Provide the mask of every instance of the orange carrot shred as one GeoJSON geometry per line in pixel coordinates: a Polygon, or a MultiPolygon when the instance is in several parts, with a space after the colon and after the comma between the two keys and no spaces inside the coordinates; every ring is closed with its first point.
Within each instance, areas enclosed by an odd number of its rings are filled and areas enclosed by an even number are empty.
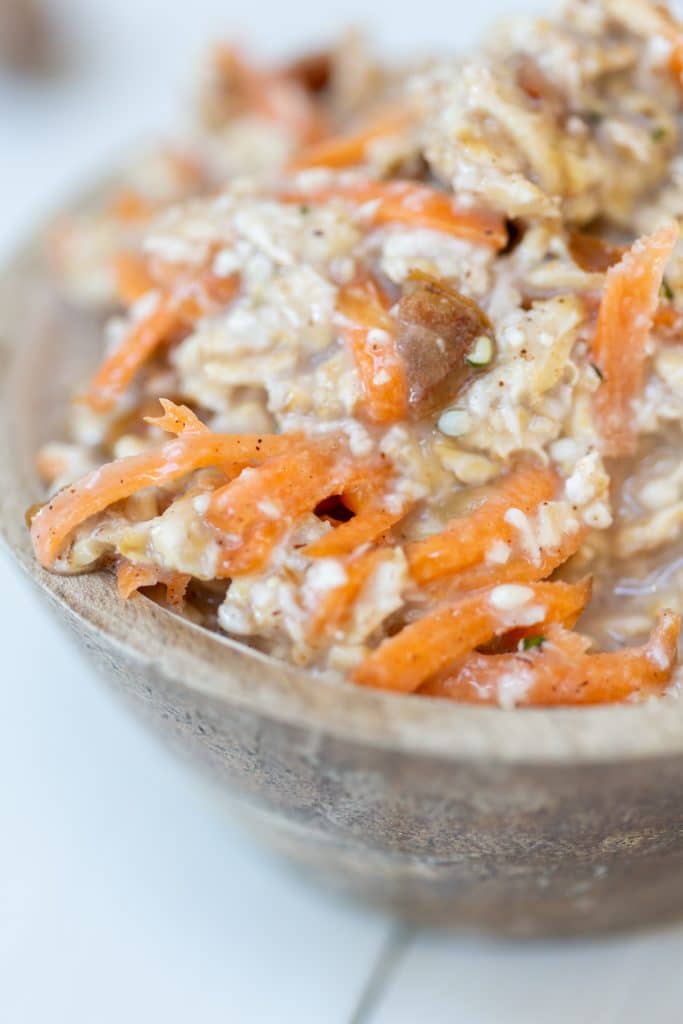
{"type": "Polygon", "coordinates": [[[300,82],[294,79],[284,71],[263,70],[248,63],[234,47],[222,43],[217,49],[214,58],[217,69],[241,103],[244,110],[261,116],[276,123],[283,124],[293,132],[299,144],[313,144],[329,133],[328,119],[322,106],[300,82]]]}
{"type": "Polygon", "coordinates": [[[140,588],[155,585],[158,581],[158,571],[157,566],[133,563],[124,558],[119,561],[117,567],[117,587],[119,595],[125,600],[129,599],[140,588]]]}
{"type": "Polygon", "coordinates": [[[514,654],[487,655],[475,653],[467,657],[458,668],[422,685],[420,693],[469,703],[486,704],[506,704],[505,682],[514,681],[514,693],[508,696],[518,706],[591,705],[638,699],[661,694],[669,683],[676,660],[681,617],[666,610],[660,616],[647,643],[642,646],[609,653],[587,653],[590,641],[557,625],[550,625],[540,647],[514,654]]]}
{"type": "Polygon", "coordinates": [[[181,610],[184,605],[185,594],[192,577],[187,574],[176,572],[167,572],[160,578],[160,582],[166,586],[168,603],[176,610],[181,610]]]}
{"type": "Polygon", "coordinates": [[[156,287],[154,280],[148,269],[147,262],[141,255],[131,252],[122,252],[114,259],[114,272],[116,280],[116,288],[119,298],[127,305],[131,305],[156,287]]]}
{"type": "Polygon", "coordinates": [[[153,208],[149,200],[139,193],[132,189],[122,189],[110,202],[110,211],[114,217],[124,221],[141,221],[149,219],[153,212],[153,208]]]}
{"type": "Polygon", "coordinates": [[[114,461],[92,471],[75,483],[66,487],[53,497],[33,519],[31,529],[32,542],[39,562],[45,568],[54,568],[71,533],[85,521],[115,503],[146,487],[162,486],[176,480],[197,469],[218,466],[237,473],[244,466],[259,463],[272,456],[287,450],[300,439],[298,435],[223,435],[207,431],[189,430],[160,447],[114,461]]]}
{"type": "Polygon", "coordinates": [[[683,37],[678,31],[676,39],[674,39],[669,61],[669,68],[679,84],[683,85],[683,37]]]}
{"type": "Polygon", "coordinates": [[[148,424],[171,434],[178,435],[191,432],[207,432],[209,428],[201,421],[191,409],[184,405],[180,405],[161,397],[160,402],[164,413],[160,416],[145,416],[143,421],[148,424]]]}
{"type": "Polygon", "coordinates": [[[653,325],[653,329],[657,331],[658,338],[668,343],[680,343],[683,339],[683,311],[669,303],[660,303],[654,318],[653,325]]]}
{"type": "Polygon", "coordinates": [[[350,553],[363,545],[374,542],[390,529],[408,513],[410,506],[406,506],[399,512],[389,512],[382,508],[371,508],[361,512],[347,522],[341,524],[301,550],[303,555],[314,558],[339,557],[350,553]]]}
{"type": "Polygon", "coordinates": [[[507,584],[466,594],[456,601],[439,607],[384,641],[364,659],[351,676],[360,685],[407,692],[415,691],[425,681],[455,665],[475,648],[520,625],[542,625],[554,621],[564,622],[584,607],[590,596],[590,580],[574,584],[559,582],[544,582],[521,585],[507,584]]]}
{"type": "Polygon", "coordinates": [[[408,404],[408,387],[403,363],[397,351],[394,324],[388,312],[389,302],[372,275],[365,275],[340,289],[337,299],[337,310],[340,315],[341,332],[349,345],[355,366],[360,379],[363,412],[371,422],[384,424],[398,421],[405,417],[408,404]]]}
{"type": "Polygon", "coordinates": [[[308,631],[311,643],[320,642],[344,625],[351,615],[353,606],[370,578],[387,555],[387,549],[374,548],[345,561],[346,580],[326,594],[319,605],[314,611],[308,631]]]}
{"type": "Polygon", "coordinates": [[[411,181],[395,179],[390,181],[369,181],[346,184],[337,183],[317,189],[291,189],[282,191],[279,195],[280,201],[294,203],[326,203],[333,199],[345,200],[358,207],[366,223],[372,227],[393,223],[399,223],[445,233],[496,249],[502,249],[508,241],[504,217],[492,211],[468,207],[460,207],[449,193],[411,181]]]}
{"type": "Polygon", "coordinates": [[[170,570],[164,570],[157,566],[131,562],[126,559],[121,559],[117,566],[117,586],[120,596],[125,600],[130,598],[134,593],[142,588],[153,586],[160,583],[166,587],[168,602],[175,610],[181,610],[184,602],[184,596],[191,578],[188,574],[181,573],[170,570]]]}
{"type": "Polygon", "coordinates": [[[642,390],[647,359],[648,340],[659,300],[659,292],[666,264],[679,236],[679,226],[671,221],[649,236],[639,239],[614,267],[608,270],[600,305],[593,347],[593,357],[604,378],[595,396],[595,409],[603,441],[603,451],[609,455],[623,455],[631,452],[635,444],[632,403],[642,390]]]}
{"type": "Polygon", "coordinates": [[[289,162],[288,169],[294,171],[315,167],[342,168],[363,163],[367,158],[370,147],[379,140],[397,134],[408,127],[412,118],[407,110],[400,108],[386,111],[372,119],[353,133],[332,137],[306,147],[289,162]]]}
{"type": "Polygon", "coordinates": [[[327,533],[301,550],[303,555],[314,558],[341,557],[350,554],[363,545],[383,541],[383,535],[408,514],[414,503],[408,500],[390,510],[386,507],[387,496],[390,491],[394,470],[385,460],[378,463],[365,477],[353,482],[341,495],[344,504],[353,514],[353,518],[336,526],[327,533]]]}
{"type": "Polygon", "coordinates": [[[197,278],[192,278],[179,282],[175,289],[163,292],[152,310],[132,325],[120,344],[106,359],[91,381],[85,400],[97,411],[108,410],[124,392],[140,369],[151,357],[160,345],[176,332],[190,325],[217,305],[222,307],[236,295],[240,282],[236,275],[226,279],[217,279],[203,269],[197,278]]]}
{"type": "Polygon", "coordinates": [[[297,520],[314,509],[324,499],[343,490],[348,485],[368,471],[367,463],[353,460],[345,448],[333,439],[296,445],[290,451],[269,460],[257,469],[243,472],[238,478],[213,493],[207,515],[208,522],[231,539],[224,542],[219,575],[234,576],[258,571],[264,567],[274,547],[297,520]]]}
{"type": "Polygon", "coordinates": [[[254,98],[254,110],[275,121],[286,124],[295,135],[299,143],[312,146],[329,134],[330,125],[324,110],[317,100],[306,91],[301,84],[278,75],[271,75],[264,80],[263,91],[260,98],[254,98]]]}
{"type": "MultiPolygon", "coordinates": [[[[535,511],[541,502],[554,498],[558,488],[558,479],[551,470],[523,462],[499,482],[477,508],[463,516],[453,520],[443,531],[407,545],[406,554],[412,577],[420,585],[482,564],[492,543],[500,541],[512,546],[516,537],[516,530],[505,518],[508,511],[514,507],[526,513],[535,511]]],[[[523,559],[518,559],[516,565],[523,564],[523,559]]]]}
{"type": "Polygon", "coordinates": [[[512,554],[506,563],[494,565],[484,562],[473,566],[437,582],[441,588],[437,592],[451,595],[505,582],[531,582],[546,579],[578,551],[586,537],[587,529],[582,526],[577,529],[565,533],[554,546],[539,549],[537,558],[533,559],[523,552],[518,551],[512,554]]]}
{"type": "Polygon", "coordinates": [[[180,327],[180,320],[177,311],[168,299],[162,299],[152,311],[132,326],[117,349],[108,357],[92,379],[86,397],[88,404],[98,411],[105,411],[113,405],[117,397],[123,394],[139,369],[152,355],[157,348],[176,330],[180,327]]]}

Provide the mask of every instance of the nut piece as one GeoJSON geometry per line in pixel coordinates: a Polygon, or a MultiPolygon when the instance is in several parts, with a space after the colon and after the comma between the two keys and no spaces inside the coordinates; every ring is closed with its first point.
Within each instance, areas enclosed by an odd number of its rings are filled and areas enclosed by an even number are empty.
{"type": "Polygon", "coordinates": [[[419,281],[414,288],[401,298],[398,309],[397,349],[405,367],[409,391],[409,409],[416,419],[449,403],[472,374],[466,357],[479,337],[492,335],[492,328],[486,316],[476,303],[440,282],[429,279],[419,281]]]}

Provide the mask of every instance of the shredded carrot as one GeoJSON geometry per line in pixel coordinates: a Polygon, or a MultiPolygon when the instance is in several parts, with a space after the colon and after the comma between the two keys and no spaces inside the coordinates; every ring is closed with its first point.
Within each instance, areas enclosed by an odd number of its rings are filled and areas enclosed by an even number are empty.
{"type": "Polygon", "coordinates": [[[117,586],[120,596],[125,600],[130,598],[134,593],[142,588],[153,586],[160,583],[166,587],[168,602],[175,610],[181,610],[183,606],[185,593],[191,579],[190,575],[168,570],[164,570],[157,566],[131,562],[124,558],[119,561],[117,567],[117,586]]]}
{"type": "Polygon", "coordinates": [[[314,145],[329,134],[330,126],[329,121],[321,105],[300,83],[284,78],[277,74],[264,77],[262,92],[253,96],[253,109],[277,123],[284,123],[294,134],[298,142],[305,145],[314,145]]]}
{"type": "Polygon", "coordinates": [[[636,4],[635,6],[624,8],[625,24],[631,25],[646,38],[662,38],[667,40],[672,48],[669,54],[668,69],[681,85],[683,82],[683,27],[666,4],[658,3],[636,4]]]}
{"type": "Polygon", "coordinates": [[[556,545],[544,548],[540,546],[537,557],[533,558],[521,551],[514,551],[507,562],[503,564],[487,564],[485,561],[439,581],[441,588],[440,593],[455,594],[505,582],[532,582],[546,579],[578,551],[586,536],[587,531],[584,525],[577,529],[565,533],[556,545]]]}
{"type": "Polygon", "coordinates": [[[683,37],[678,31],[676,39],[674,39],[669,61],[669,68],[679,84],[683,85],[683,37]]]}
{"type": "Polygon", "coordinates": [[[155,487],[170,483],[197,469],[220,465],[230,472],[238,472],[242,467],[259,463],[270,457],[287,450],[300,439],[298,435],[224,435],[207,431],[189,430],[160,447],[106,464],[86,475],[54,496],[33,519],[31,533],[34,549],[40,564],[49,569],[54,567],[71,533],[86,520],[119,501],[146,487],[155,487]]]}
{"type": "Polygon", "coordinates": [[[367,158],[371,146],[378,141],[400,133],[408,127],[412,119],[410,114],[404,107],[383,112],[352,133],[339,136],[334,136],[305,148],[289,162],[288,170],[297,171],[313,167],[343,168],[363,163],[367,158]]]}
{"type": "Polygon", "coordinates": [[[219,279],[202,269],[198,275],[181,281],[176,287],[162,293],[151,311],[133,324],[119,345],[106,359],[91,381],[85,400],[97,411],[105,411],[111,408],[128,387],[139,370],[151,357],[160,345],[178,331],[188,327],[201,316],[230,302],[238,292],[239,276],[219,279]]]}
{"type": "Polygon", "coordinates": [[[182,609],[187,588],[191,580],[191,576],[187,574],[175,572],[165,572],[159,581],[166,587],[168,603],[175,609],[182,609]]]}
{"type": "MultiPolygon", "coordinates": [[[[664,611],[659,617],[648,642],[641,647],[616,652],[589,654],[584,662],[586,673],[579,687],[578,699],[584,703],[601,703],[624,700],[635,695],[642,697],[660,693],[669,681],[677,658],[677,650],[681,624],[681,616],[671,611],[664,611]],[[580,687],[585,680],[586,686],[580,687]]],[[[537,704],[564,703],[569,695],[563,694],[557,681],[554,686],[551,679],[546,679],[547,689],[537,691],[537,704]]]]}
{"type": "Polygon", "coordinates": [[[311,643],[315,643],[328,638],[350,618],[354,604],[364,588],[381,563],[387,556],[387,549],[374,548],[348,559],[344,565],[346,576],[345,581],[327,593],[319,605],[314,611],[308,631],[311,643]]]}
{"type": "Polygon", "coordinates": [[[413,579],[422,584],[459,572],[484,562],[491,545],[497,541],[513,546],[516,536],[516,528],[506,521],[506,513],[513,508],[528,514],[534,512],[541,503],[554,497],[558,487],[558,479],[551,470],[523,462],[514,469],[492,489],[477,508],[465,515],[454,520],[441,532],[406,545],[406,554],[413,579]]]}
{"type": "Polygon", "coordinates": [[[676,660],[681,617],[666,610],[660,616],[647,643],[642,646],[609,653],[587,653],[590,640],[552,624],[538,647],[514,654],[487,655],[476,653],[469,656],[456,670],[425,683],[419,693],[479,704],[505,704],[507,698],[519,706],[587,705],[638,699],[661,694],[669,683],[676,660]]]}
{"type": "Polygon", "coordinates": [[[196,415],[191,409],[184,405],[180,405],[161,397],[160,402],[164,413],[160,416],[144,416],[144,422],[168,433],[177,435],[195,432],[208,432],[208,428],[196,415]]]}
{"type": "Polygon", "coordinates": [[[350,554],[364,545],[381,541],[384,534],[408,514],[414,503],[409,501],[398,504],[394,495],[391,512],[386,506],[394,475],[393,466],[386,460],[380,461],[367,476],[352,483],[341,495],[343,504],[353,513],[353,518],[337,525],[326,534],[301,550],[303,555],[314,558],[341,557],[350,554]]]}
{"type": "Polygon", "coordinates": [[[219,576],[235,576],[258,571],[264,567],[274,547],[296,520],[313,510],[324,499],[341,491],[368,471],[368,463],[352,459],[346,449],[333,439],[322,439],[292,446],[290,450],[267,461],[257,469],[244,471],[236,479],[213,493],[207,515],[207,520],[229,538],[224,543],[219,576]]]}
{"type": "Polygon", "coordinates": [[[406,506],[398,512],[390,512],[382,508],[371,508],[361,512],[347,522],[341,524],[322,537],[302,549],[302,554],[314,558],[339,557],[350,553],[363,545],[374,542],[390,529],[406,515],[411,506],[406,506]]]}
{"type": "Polygon", "coordinates": [[[595,397],[595,407],[603,441],[604,452],[609,455],[623,455],[631,452],[635,444],[632,403],[642,390],[647,359],[648,340],[658,304],[665,266],[679,237],[679,226],[671,221],[649,236],[639,239],[607,273],[599,310],[593,348],[593,357],[604,378],[595,397]]]}
{"type": "Polygon", "coordinates": [[[303,84],[290,76],[286,72],[263,70],[251,64],[232,46],[221,44],[216,51],[214,59],[217,70],[224,78],[229,91],[233,91],[245,110],[261,116],[278,124],[283,124],[293,132],[299,144],[313,144],[329,133],[329,123],[322,106],[303,84]]]}
{"type": "Polygon", "coordinates": [[[119,298],[127,305],[131,305],[156,286],[153,278],[149,271],[146,259],[139,254],[131,252],[122,252],[114,259],[114,272],[116,280],[116,288],[119,298]]]}
{"type": "Polygon", "coordinates": [[[408,386],[404,367],[396,347],[395,327],[388,311],[390,301],[373,277],[368,273],[341,288],[337,298],[337,310],[340,315],[341,331],[349,346],[360,381],[363,413],[371,422],[385,424],[398,421],[405,417],[408,405],[408,386]]]}
{"type": "Polygon", "coordinates": [[[670,303],[660,303],[654,318],[653,327],[657,334],[659,339],[663,340],[669,343],[677,343],[683,340],[683,311],[670,303]]]}
{"type": "Polygon", "coordinates": [[[164,160],[171,166],[173,173],[179,181],[184,191],[191,191],[195,195],[206,189],[210,184],[210,180],[207,176],[207,170],[201,156],[193,153],[188,149],[181,149],[165,146],[162,152],[164,160]]]}
{"type": "Polygon", "coordinates": [[[135,592],[141,588],[154,585],[158,582],[158,566],[133,563],[124,558],[117,563],[117,587],[119,595],[125,600],[129,599],[135,592]]]}
{"type": "Polygon", "coordinates": [[[125,221],[143,221],[149,219],[154,212],[151,203],[144,196],[132,189],[122,189],[111,200],[109,209],[112,215],[118,219],[125,221]]]}
{"type": "Polygon", "coordinates": [[[326,203],[334,199],[345,200],[360,208],[366,223],[372,227],[393,223],[398,223],[445,233],[497,249],[503,248],[507,242],[507,232],[503,215],[484,209],[458,206],[450,194],[432,187],[411,181],[394,179],[390,181],[367,181],[348,184],[336,183],[322,188],[284,190],[279,195],[280,201],[292,203],[326,203]]]}
{"type": "Polygon", "coordinates": [[[161,300],[150,313],[134,324],[115,351],[108,357],[92,379],[86,397],[88,404],[97,411],[105,411],[112,407],[118,397],[123,394],[137,372],[161,344],[181,326],[181,321],[172,301],[167,298],[161,300]]]}
{"type": "Polygon", "coordinates": [[[351,676],[359,685],[409,692],[415,691],[425,681],[455,665],[475,648],[516,627],[565,621],[575,615],[585,606],[590,596],[590,580],[574,584],[555,582],[532,583],[523,585],[506,584],[465,595],[455,602],[440,607],[407,626],[397,634],[385,640],[369,654],[351,676]]]}

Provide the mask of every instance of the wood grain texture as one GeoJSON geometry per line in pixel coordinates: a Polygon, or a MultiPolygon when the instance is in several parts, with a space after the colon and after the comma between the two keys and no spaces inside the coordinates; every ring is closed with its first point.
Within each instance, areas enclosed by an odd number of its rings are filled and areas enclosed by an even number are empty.
{"type": "Polygon", "coordinates": [[[683,702],[671,699],[637,707],[505,712],[352,688],[256,654],[240,644],[204,631],[141,598],[121,603],[108,573],[66,578],[46,574],[34,564],[23,518],[25,508],[41,496],[32,460],[40,442],[59,433],[66,396],[96,362],[100,345],[96,323],[65,309],[55,297],[41,262],[39,237],[16,258],[0,285],[0,426],[4,442],[0,459],[0,532],[18,560],[90,656],[94,667],[174,746],[214,775],[237,797],[251,829],[314,877],[416,921],[466,925],[513,934],[580,933],[634,925],[683,914],[683,702]]]}

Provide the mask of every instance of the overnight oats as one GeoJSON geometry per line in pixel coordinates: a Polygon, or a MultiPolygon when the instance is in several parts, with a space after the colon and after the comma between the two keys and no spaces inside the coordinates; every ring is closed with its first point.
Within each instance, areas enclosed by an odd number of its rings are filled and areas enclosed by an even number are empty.
{"type": "Polygon", "coordinates": [[[68,438],[45,445],[37,462],[50,496],[29,518],[36,558],[54,573],[113,572],[123,600],[141,591],[189,618],[278,658],[356,685],[508,707],[638,701],[674,692],[683,589],[683,252],[678,226],[683,213],[683,29],[665,9],[639,0],[590,0],[568,4],[556,19],[519,18],[502,25],[473,54],[400,72],[379,66],[355,36],[332,50],[271,70],[256,68],[231,49],[218,50],[202,96],[203,121],[185,151],[162,151],[142,162],[105,209],[61,222],[52,239],[53,256],[65,290],[80,301],[118,307],[106,323],[102,361],[91,381],[75,381],[68,438]]]}

